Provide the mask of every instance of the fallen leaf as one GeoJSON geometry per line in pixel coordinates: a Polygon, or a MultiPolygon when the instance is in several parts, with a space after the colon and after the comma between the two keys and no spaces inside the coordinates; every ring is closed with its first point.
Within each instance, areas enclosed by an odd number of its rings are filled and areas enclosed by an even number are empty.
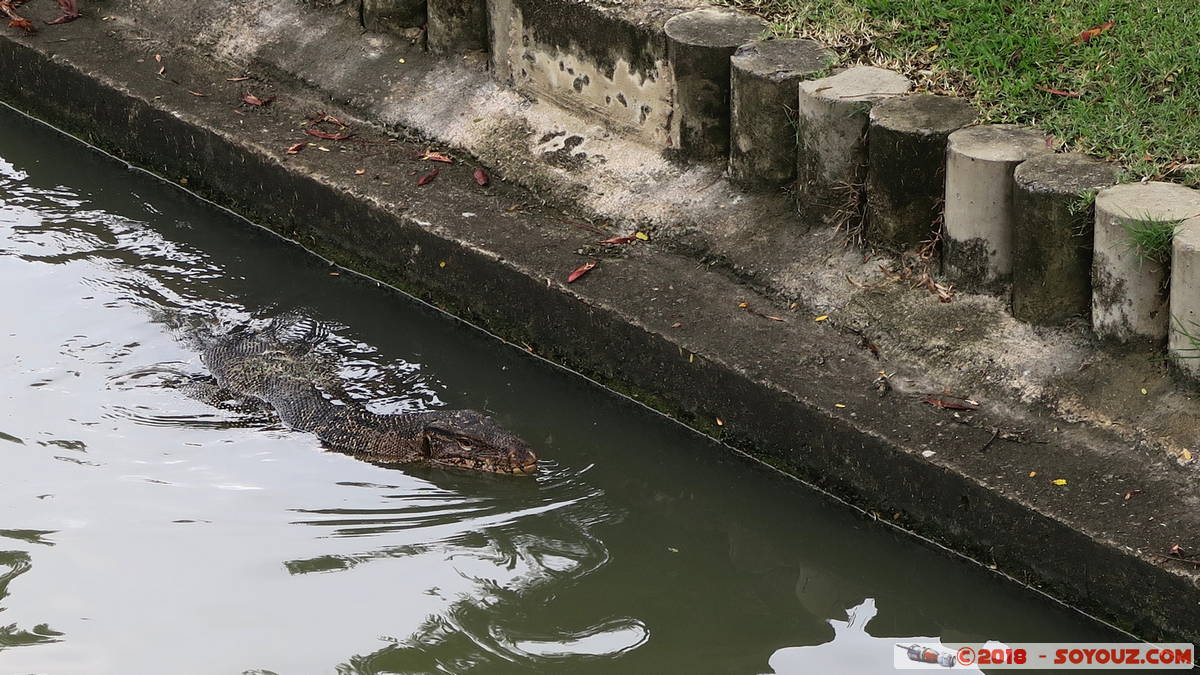
{"type": "Polygon", "coordinates": [[[953,402],[935,398],[926,398],[921,401],[932,406],[953,410],[968,411],[973,411],[978,409],[978,405],[973,405],[962,403],[953,402]]]}
{"type": "Polygon", "coordinates": [[[29,33],[33,33],[37,31],[32,23],[26,19],[22,18],[14,18],[9,21],[8,26],[14,28],[19,28],[24,30],[29,33]]]}
{"type": "Polygon", "coordinates": [[[1178,544],[1175,544],[1170,547],[1169,551],[1170,555],[1183,557],[1184,553],[1184,550],[1182,546],[1178,544]]]}
{"type": "Polygon", "coordinates": [[[275,97],[270,97],[266,99],[262,99],[250,93],[244,93],[240,99],[245,103],[257,107],[263,107],[268,105],[275,100],[275,97]]]}
{"type": "Polygon", "coordinates": [[[161,62],[162,60],[161,54],[156,54],[155,53],[154,58],[156,61],[157,62],[161,62]]]}
{"type": "Polygon", "coordinates": [[[447,264],[445,261],[440,261],[439,264],[439,268],[445,268],[447,264]]]}
{"type": "Polygon", "coordinates": [[[333,272],[329,272],[329,276],[340,276],[340,272],[334,271],[333,272]]]}
{"type": "Polygon", "coordinates": [[[819,322],[827,320],[829,317],[829,315],[820,315],[822,316],[817,316],[814,320],[814,321],[819,322]]]}
{"type": "Polygon", "coordinates": [[[308,120],[310,124],[317,124],[323,122],[328,122],[341,127],[349,127],[349,125],[337,118],[324,112],[321,112],[308,120]]]}
{"type": "Polygon", "coordinates": [[[417,186],[423,186],[428,184],[434,180],[437,176],[439,172],[438,168],[434,170],[427,174],[421,177],[417,182],[417,186]]]}
{"type": "Polygon", "coordinates": [[[1028,475],[1030,477],[1036,477],[1038,474],[1038,472],[1034,471],[1030,471],[1028,475]]]}
{"type": "Polygon", "coordinates": [[[240,77],[226,78],[226,81],[233,82],[238,82],[245,81],[251,79],[249,76],[238,76],[240,77]]]}
{"type": "Polygon", "coordinates": [[[1129,500],[1134,496],[1142,493],[1143,491],[1139,489],[1133,489],[1124,493],[1124,500],[1129,500]]]}
{"type": "Polygon", "coordinates": [[[354,171],[355,176],[356,175],[363,175],[366,173],[365,169],[358,169],[354,171]]]}
{"type": "Polygon", "coordinates": [[[1183,449],[1180,454],[1181,460],[1186,463],[1192,461],[1192,454],[1188,449],[1183,449]]]}
{"type": "Polygon", "coordinates": [[[1148,394],[1148,390],[1146,388],[1142,388],[1141,387],[1140,392],[1142,395],[1146,395],[1148,394]]]}
{"type": "Polygon", "coordinates": [[[1081,94],[1051,88],[1041,87],[1036,87],[1035,89],[1054,95],[1072,98],[1080,98],[1081,94]]]}
{"type": "Polygon", "coordinates": [[[188,93],[196,97],[207,97],[208,95],[204,93],[196,91],[188,90],[188,93]]]}
{"type": "Polygon", "coordinates": [[[474,178],[478,185],[483,186],[487,186],[489,182],[489,177],[487,173],[481,168],[476,168],[473,173],[474,178]]]}
{"type": "Polygon", "coordinates": [[[1109,21],[1090,29],[1082,31],[1076,38],[1074,42],[1076,44],[1088,43],[1091,39],[1111,29],[1115,25],[1115,21],[1109,21]]]}
{"type": "Polygon", "coordinates": [[[293,155],[297,154],[307,146],[308,144],[304,142],[300,142],[288,147],[285,154],[293,155]]]}
{"type": "Polygon", "coordinates": [[[419,160],[432,161],[447,163],[453,163],[454,159],[443,153],[426,150],[426,151],[416,158],[419,160]]]}
{"type": "Polygon", "coordinates": [[[341,133],[332,133],[314,129],[305,129],[305,133],[311,136],[327,140],[336,141],[341,141],[349,138],[351,134],[341,133]]]}
{"type": "Polygon", "coordinates": [[[1067,479],[1060,478],[1055,480],[1051,481],[1053,485],[1060,486],[1064,486],[1068,483],[1067,479]]]}
{"type": "Polygon", "coordinates": [[[678,549],[674,547],[667,547],[667,551],[674,553],[679,553],[679,549],[678,549]]]}
{"type": "Polygon", "coordinates": [[[166,68],[167,67],[163,66],[157,71],[157,74],[161,76],[165,73],[166,68]]]}
{"type": "Polygon", "coordinates": [[[323,146],[316,146],[316,150],[323,152],[330,152],[332,151],[328,148],[323,146]]]}
{"type": "Polygon", "coordinates": [[[724,422],[721,418],[717,417],[716,419],[715,417],[716,424],[719,426],[723,426],[724,422]]]}
{"type": "Polygon", "coordinates": [[[617,245],[626,244],[636,240],[636,237],[632,236],[623,236],[619,237],[614,237],[598,242],[601,244],[606,244],[617,245]]]}
{"type": "Polygon", "coordinates": [[[833,405],[835,406],[833,407],[840,408],[845,408],[846,406],[845,404],[837,403],[833,405]]]}
{"type": "Polygon", "coordinates": [[[786,322],[783,318],[775,316],[756,313],[760,316],[767,319],[779,322],[786,322]]]}
{"type": "Polygon", "coordinates": [[[677,328],[683,325],[682,324],[681,322],[676,322],[671,325],[672,328],[677,328]]]}
{"type": "Polygon", "coordinates": [[[638,239],[644,241],[649,241],[650,237],[645,232],[637,231],[634,236],[638,239]]]}
{"type": "Polygon", "coordinates": [[[739,308],[746,308],[750,305],[749,304],[748,302],[740,302],[738,305],[739,308]]]}
{"type": "Polygon", "coordinates": [[[577,280],[584,275],[597,266],[597,261],[589,261],[589,262],[577,268],[570,273],[567,278],[567,283],[571,283],[577,280]]]}

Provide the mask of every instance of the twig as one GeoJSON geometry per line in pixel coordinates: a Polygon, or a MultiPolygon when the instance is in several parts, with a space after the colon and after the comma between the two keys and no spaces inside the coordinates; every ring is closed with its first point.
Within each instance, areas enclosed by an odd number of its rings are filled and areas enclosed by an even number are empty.
{"type": "Polygon", "coordinates": [[[999,427],[994,427],[993,432],[991,436],[985,444],[980,448],[979,452],[981,453],[986,452],[1000,435],[1000,431],[999,427]]]}

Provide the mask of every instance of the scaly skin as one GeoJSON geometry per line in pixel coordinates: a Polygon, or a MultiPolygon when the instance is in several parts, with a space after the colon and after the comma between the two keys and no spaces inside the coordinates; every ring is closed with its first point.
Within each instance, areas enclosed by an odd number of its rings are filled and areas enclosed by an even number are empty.
{"type": "Polygon", "coordinates": [[[375,414],[354,403],[336,405],[324,396],[316,383],[326,376],[306,346],[274,338],[269,330],[259,334],[237,333],[216,338],[202,350],[202,358],[221,386],[239,394],[260,399],[272,407],[290,428],[315,434],[329,448],[371,460],[392,463],[423,463],[499,473],[527,474],[536,472],[536,456],[521,439],[503,429],[492,419],[476,411],[460,410],[388,415],[375,414]]]}

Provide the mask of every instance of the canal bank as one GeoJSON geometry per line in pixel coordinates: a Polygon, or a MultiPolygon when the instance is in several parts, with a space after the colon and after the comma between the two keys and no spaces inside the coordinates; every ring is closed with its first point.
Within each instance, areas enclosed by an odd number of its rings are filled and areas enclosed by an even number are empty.
{"type": "MultiPolygon", "coordinates": [[[[792,274],[793,288],[768,272],[795,263],[798,234],[771,226],[771,199],[749,200],[751,212],[731,198],[694,206],[689,219],[712,213],[717,225],[705,231],[693,223],[672,228],[643,210],[651,240],[602,247],[597,241],[631,233],[584,219],[567,206],[584,198],[539,174],[503,170],[525,188],[492,179],[479,186],[472,162],[448,165],[413,159],[428,148],[453,151],[452,139],[396,138],[382,130],[390,120],[350,120],[314,82],[285,75],[287,49],[246,51],[248,70],[176,50],[171,36],[190,30],[185,19],[159,33],[135,14],[101,21],[112,8],[101,4],[90,19],[28,37],[8,35],[0,45],[4,100],[218,202],[345,266],[399,286],[538,354],[607,384],[862,508],[1146,637],[1196,639],[1200,605],[1195,566],[1166,558],[1173,546],[1197,549],[1188,430],[1194,430],[1195,402],[1147,366],[1146,355],[1132,351],[1095,358],[1056,352],[1050,362],[1075,366],[1068,382],[1038,373],[1048,357],[993,337],[1008,328],[986,299],[961,295],[948,304],[901,284],[846,301],[827,289],[828,277],[792,274]],[[318,112],[348,123],[353,136],[342,141],[305,134],[307,128],[338,137],[338,126],[312,126],[318,112]],[[569,286],[566,275],[593,259],[599,264],[569,286]],[[1038,386],[1037,395],[1017,396],[1023,376],[1038,386]],[[1114,382],[1127,392],[1129,401],[1102,396],[1114,382]],[[1025,373],[1011,359],[1030,363],[1025,373]]],[[[324,50],[326,67],[360,53],[315,28],[336,18],[332,10],[295,30],[311,51],[324,50]]],[[[280,26],[234,12],[227,21],[250,35],[280,26]]],[[[484,168],[506,167],[502,134],[484,168]]],[[[570,166],[576,156],[568,148],[554,160],[570,166]]],[[[225,41],[225,59],[237,56],[239,45],[225,41]]],[[[691,188],[711,197],[713,186],[693,182],[691,188]]],[[[412,57],[393,57],[388,68],[403,67],[412,57]]],[[[352,95],[352,114],[370,108],[352,95]]],[[[845,257],[826,246],[820,258],[845,257]]]]}

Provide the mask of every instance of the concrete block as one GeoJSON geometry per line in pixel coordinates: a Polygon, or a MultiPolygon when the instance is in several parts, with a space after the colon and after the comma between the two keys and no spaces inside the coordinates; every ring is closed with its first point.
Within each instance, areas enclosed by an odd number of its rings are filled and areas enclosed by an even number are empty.
{"type": "Polygon", "coordinates": [[[426,23],[426,0],[362,0],[362,16],[363,26],[368,30],[380,32],[394,32],[422,26],[426,23]]]}
{"type": "Polygon", "coordinates": [[[898,251],[914,248],[935,235],[944,197],[946,150],[947,140],[950,133],[974,121],[978,112],[967,99],[927,94],[913,94],[888,99],[873,107],[869,113],[867,193],[867,240],[877,247],[898,251]]]}
{"type": "Polygon", "coordinates": [[[1168,347],[1172,363],[1185,375],[1200,381],[1200,217],[1192,217],[1183,222],[1173,238],[1169,298],[1170,321],[1168,347]]]}
{"type": "Polygon", "coordinates": [[[1159,341],[1167,337],[1169,322],[1167,306],[1167,273],[1170,250],[1146,251],[1135,245],[1133,230],[1149,228],[1176,228],[1183,220],[1200,215],[1200,193],[1181,185],[1160,182],[1117,185],[1100,191],[1096,196],[1092,274],[1092,326],[1097,335],[1124,341],[1141,338],[1159,341]]]}
{"type": "Polygon", "coordinates": [[[667,39],[661,29],[664,18],[648,8],[628,5],[609,6],[577,0],[487,0],[492,73],[501,82],[512,86],[524,95],[557,105],[581,117],[594,120],[656,148],[670,148],[673,80],[667,58],[667,39]]]}
{"type": "Polygon", "coordinates": [[[487,0],[427,0],[427,16],[426,37],[428,50],[435,53],[451,53],[475,50],[485,50],[487,46],[487,0]]]}
{"type": "Polygon", "coordinates": [[[865,179],[867,162],[866,137],[870,109],[877,101],[909,92],[912,87],[911,81],[895,72],[873,67],[860,66],[848,69],[829,77],[801,82],[799,86],[796,124],[797,128],[798,158],[796,187],[798,208],[803,219],[811,223],[832,224],[845,216],[845,210],[857,202],[865,179]]]}
{"type": "Polygon", "coordinates": [[[1117,181],[1117,167],[1085,155],[1069,153],[1041,155],[1020,164],[1014,172],[1012,306],[1014,316],[1024,322],[1042,325],[1062,324],[1073,318],[1089,316],[1091,309],[1092,215],[1094,206],[1082,196],[1088,191],[1104,189],[1117,181]]]}
{"type": "Polygon", "coordinates": [[[768,41],[754,41],[738,48],[731,59],[731,140],[729,162],[729,174],[732,181],[743,188],[754,190],[774,190],[794,180],[796,169],[796,135],[794,123],[797,89],[800,82],[826,70],[835,58],[835,54],[809,39],[781,39],[768,41]]]}
{"type": "Polygon", "coordinates": [[[942,273],[963,290],[1000,292],[1010,282],[1012,269],[1012,207],[1013,173],[1018,164],[1034,156],[1051,153],[1043,132],[1011,125],[984,125],[951,132],[947,141],[942,273]]]}
{"type": "Polygon", "coordinates": [[[724,7],[706,7],[679,14],[666,22],[665,31],[668,41],[669,57],[675,80],[675,98],[672,141],[683,156],[695,158],[725,157],[729,150],[730,116],[730,59],[737,47],[757,39],[768,28],[765,21],[747,13],[724,7]]]}

